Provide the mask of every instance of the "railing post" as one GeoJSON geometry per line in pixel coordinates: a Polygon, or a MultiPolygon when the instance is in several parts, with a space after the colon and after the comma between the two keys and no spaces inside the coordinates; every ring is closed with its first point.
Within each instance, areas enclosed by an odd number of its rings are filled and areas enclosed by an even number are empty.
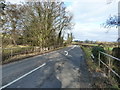
{"type": "Polygon", "coordinates": [[[99,64],[99,68],[100,66],[100,51],[98,56],[99,64]]]}
{"type": "Polygon", "coordinates": [[[108,75],[110,78],[110,67],[111,67],[110,56],[109,58],[108,67],[109,65],[108,75]]]}

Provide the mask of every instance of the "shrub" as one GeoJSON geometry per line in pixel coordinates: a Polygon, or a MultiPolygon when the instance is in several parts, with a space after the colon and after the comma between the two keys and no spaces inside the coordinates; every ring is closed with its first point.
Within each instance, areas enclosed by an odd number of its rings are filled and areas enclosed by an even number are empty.
{"type": "MultiPolygon", "coordinates": [[[[113,68],[120,76],[120,61],[114,60],[113,63],[114,64],[114,68],[113,68]]],[[[112,49],[112,55],[115,56],[115,57],[120,59],[120,48],[116,48],[118,47],[112,49]]],[[[119,84],[119,88],[120,86],[120,79],[117,77],[115,77],[119,84]]]]}
{"type": "Polygon", "coordinates": [[[100,46],[96,46],[92,48],[92,52],[95,58],[98,58],[99,51],[104,52],[105,52],[104,48],[100,46]]]}
{"type": "MultiPolygon", "coordinates": [[[[100,46],[94,46],[92,49],[92,54],[94,55],[96,63],[98,60],[99,51],[104,52],[105,52],[104,48],[100,46]]],[[[101,54],[101,58],[104,58],[103,54],[102,56],[101,54]]]]}

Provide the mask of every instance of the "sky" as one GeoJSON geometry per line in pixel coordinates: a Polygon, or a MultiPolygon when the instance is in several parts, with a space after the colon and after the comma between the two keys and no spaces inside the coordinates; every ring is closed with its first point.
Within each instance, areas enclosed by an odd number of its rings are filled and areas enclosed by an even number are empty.
{"type": "MultiPolygon", "coordinates": [[[[118,1],[120,0],[61,0],[64,1],[68,11],[69,11],[74,15],[73,22],[75,24],[72,30],[70,31],[72,32],[74,36],[74,40],[78,40],[82,41],[86,40],[101,41],[116,41],[118,37],[118,29],[114,27],[115,28],[110,28],[108,29],[103,27],[102,24],[105,23],[106,19],[111,16],[119,14],[118,13],[118,1]],[[110,2],[112,3],[109,3],[110,2]]],[[[9,1],[13,3],[17,3],[21,1],[25,1],[23,0],[6,0],[9,1]]]]}

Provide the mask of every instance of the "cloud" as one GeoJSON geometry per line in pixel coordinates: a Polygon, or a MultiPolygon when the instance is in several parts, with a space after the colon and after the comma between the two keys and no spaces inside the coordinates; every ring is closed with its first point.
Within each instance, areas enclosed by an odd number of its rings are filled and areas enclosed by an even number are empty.
{"type": "MultiPolygon", "coordinates": [[[[88,39],[92,40],[109,41],[116,41],[118,36],[117,33],[117,29],[113,28],[115,29],[109,31],[109,33],[106,33],[107,29],[101,28],[100,25],[101,24],[105,22],[107,18],[111,15],[113,15],[117,14],[118,8],[118,1],[120,0],[113,0],[111,4],[107,4],[107,1],[109,0],[58,0],[60,1],[64,1],[67,7],[67,11],[71,11],[74,15],[74,17],[73,21],[75,24],[74,29],[72,31],[74,35],[75,39],[84,40],[88,39]]],[[[14,2],[25,1],[23,0],[8,0],[6,1],[10,1],[14,3],[14,2]]]]}
{"type": "Polygon", "coordinates": [[[101,41],[116,41],[118,37],[118,32],[116,28],[114,28],[108,29],[110,30],[100,27],[98,29],[98,26],[93,24],[90,24],[86,25],[88,24],[81,24],[77,23],[75,26],[73,31],[73,35],[75,35],[75,39],[82,40],[87,40],[85,39],[96,41],[96,40],[101,41]],[[90,27],[86,27],[89,25],[92,26],[90,27]],[[93,27],[94,26],[96,27],[93,27]]]}
{"type": "Polygon", "coordinates": [[[117,14],[118,5],[117,1],[110,3],[112,4],[108,4],[107,5],[106,0],[76,0],[72,1],[74,0],[67,1],[69,0],[64,0],[67,2],[71,2],[71,4],[69,4],[67,10],[70,10],[74,15],[74,23],[76,23],[73,30],[72,30],[75,37],[75,39],[84,40],[88,39],[92,40],[109,41],[116,41],[118,36],[117,33],[117,29],[114,28],[114,30],[110,30],[109,33],[106,33],[107,29],[101,28],[100,25],[105,22],[107,18],[111,15],[113,15],[117,14]]]}

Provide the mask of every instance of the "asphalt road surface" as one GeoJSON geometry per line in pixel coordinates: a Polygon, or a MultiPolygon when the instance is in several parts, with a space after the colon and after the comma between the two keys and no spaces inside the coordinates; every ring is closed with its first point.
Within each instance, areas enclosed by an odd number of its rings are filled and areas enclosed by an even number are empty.
{"type": "Polygon", "coordinates": [[[86,63],[84,57],[82,49],[77,45],[71,45],[71,46],[55,51],[41,55],[36,56],[31,58],[29,58],[16,62],[11,63],[9,64],[3,65],[2,72],[2,87],[0,88],[90,88],[91,86],[90,74],[88,71],[86,63]]]}

